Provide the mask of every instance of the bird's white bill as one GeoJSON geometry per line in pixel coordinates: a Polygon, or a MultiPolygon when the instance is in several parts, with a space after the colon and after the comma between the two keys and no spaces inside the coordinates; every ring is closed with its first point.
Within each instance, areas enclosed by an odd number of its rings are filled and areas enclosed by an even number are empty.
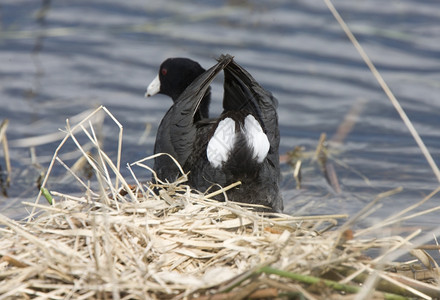
{"type": "Polygon", "coordinates": [[[160,82],[159,75],[157,75],[149,85],[145,94],[145,97],[149,97],[158,94],[160,90],[160,82]]]}

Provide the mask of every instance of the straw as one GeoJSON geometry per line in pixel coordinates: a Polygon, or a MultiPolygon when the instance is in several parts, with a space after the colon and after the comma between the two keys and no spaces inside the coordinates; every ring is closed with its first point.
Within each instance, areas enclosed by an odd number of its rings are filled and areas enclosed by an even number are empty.
{"type": "MultiPolygon", "coordinates": [[[[415,280],[402,281],[384,267],[396,264],[388,258],[424,245],[426,238],[418,242],[413,238],[422,234],[418,229],[405,238],[393,236],[376,239],[360,239],[353,235],[348,238],[344,234],[347,228],[370,213],[376,205],[370,205],[340,228],[334,226],[347,215],[293,216],[277,213],[258,212],[259,206],[228,201],[220,202],[210,199],[214,194],[192,190],[186,183],[186,175],[179,165],[182,176],[175,182],[158,182],[153,185],[144,179],[150,169],[148,160],[163,154],[158,154],[128,165],[132,178],[123,178],[119,169],[121,150],[113,158],[104,152],[92,124],[87,121],[101,111],[112,118],[103,106],[73,127],[67,122],[66,137],[56,150],[42,186],[53,199],[52,205],[42,204],[37,201],[23,203],[32,208],[32,217],[25,222],[19,222],[0,215],[0,281],[0,299],[11,297],[34,297],[58,299],[114,299],[175,298],[179,299],[215,295],[230,298],[303,294],[310,298],[325,299],[327,294],[305,292],[304,287],[315,282],[327,282],[329,290],[334,293],[341,289],[348,293],[360,291],[353,282],[368,272],[377,273],[367,293],[373,292],[373,283],[377,283],[376,290],[386,285],[386,291],[380,295],[391,300],[409,296],[437,296],[438,289],[434,284],[417,285],[415,280]],[[72,140],[92,168],[99,184],[95,186],[85,182],[79,174],[80,170],[72,170],[61,158],[67,139],[72,140]],[[85,193],[69,194],[47,189],[46,185],[54,168],[68,169],[67,174],[80,183],[85,193]],[[365,260],[364,251],[374,248],[389,249],[374,260],[365,260]],[[340,274],[340,283],[327,279],[328,271],[340,274]],[[83,149],[86,144],[93,145],[96,154],[93,158],[83,149]],[[355,275],[342,275],[345,268],[360,270],[355,275]],[[81,145],[79,135],[87,137],[88,141],[81,145]],[[159,194],[152,193],[155,186],[160,190],[159,194]],[[342,235],[345,239],[334,239],[342,235]]],[[[385,227],[396,221],[419,214],[409,214],[415,206],[411,206],[380,226],[385,227]]],[[[239,183],[221,189],[221,194],[225,192],[239,183]]],[[[391,191],[376,197],[380,199],[396,191],[391,191]]],[[[438,278],[432,270],[427,270],[432,278],[438,278]]],[[[116,129],[121,129],[120,124],[113,119],[116,129]]]]}

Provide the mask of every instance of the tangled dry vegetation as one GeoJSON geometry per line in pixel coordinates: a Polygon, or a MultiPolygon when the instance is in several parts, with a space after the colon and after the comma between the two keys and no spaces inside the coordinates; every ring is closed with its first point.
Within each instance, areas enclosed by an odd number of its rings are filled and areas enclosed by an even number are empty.
{"type": "Polygon", "coordinates": [[[406,236],[392,236],[375,238],[375,233],[413,216],[411,212],[436,194],[439,190],[434,191],[419,203],[400,212],[369,228],[353,231],[352,226],[358,219],[368,214],[372,204],[348,220],[343,215],[294,217],[283,214],[257,213],[251,205],[210,200],[213,194],[201,194],[185,186],[185,175],[176,183],[160,183],[155,186],[139,183],[132,166],[149,168],[140,161],[128,166],[133,175],[130,186],[119,172],[121,144],[119,140],[119,154],[115,163],[102,151],[90,120],[103,111],[113,118],[107,110],[101,107],[73,128],[67,127],[66,137],[56,151],[43,184],[41,193],[35,203],[27,203],[32,209],[30,218],[19,222],[0,215],[0,282],[0,299],[16,298],[49,299],[182,299],[188,298],[225,299],[259,298],[322,299],[347,297],[401,299],[407,297],[415,297],[427,299],[440,297],[438,266],[421,245],[432,239],[432,234],[423,234],[418,230],[406,236]],[[94,172],[99,183],[95,188],[84,182],[60,158],[59,153],[68,138],[75,142],[94,172]],[[47,181],[54,166],[65,166],[84,188],[84,195],[68,195],[45,189],[47,181]],[[90,156],[76,138],[77,134],[85,134],[95,146],[96,155],[90,156]],[[410,251],[417,258],[406,262],[395,262],[398,257],[410,251]],[[380,248],[382,253],[373,258],[366,256],[366,250],[380,248]],[[50,201],[52,205],[43,205],[43,197],[50,201]],[[151,189],[159,191],[156,196],[151,189]]]}

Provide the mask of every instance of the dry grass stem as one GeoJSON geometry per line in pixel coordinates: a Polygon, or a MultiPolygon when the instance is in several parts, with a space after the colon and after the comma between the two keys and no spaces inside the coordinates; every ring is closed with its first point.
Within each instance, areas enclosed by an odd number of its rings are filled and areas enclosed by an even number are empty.
{"type": "Polygon", "coordinates": [[[9,121],[8,119],[4,119],[0,125],[0,144],[2,144],[3,148],[4,157],[6,166],[6,170],[8,174],[6,182],[6,185],[8,185],[10,181],[10,175],[12,171],[10,161],[9,149],[8,142],[6,134],[7,126],[8,128],[9,121]]]}
{"type": "Polygon", "coordinates": [[[373,63],[370,59],[349,28],[334,6],[331,0],[323,0],[339,24],[370,70],[375,78],[378,82],[382,88],[396,110],[401,118],[413,137],[434,173],[438,181],[440,182],[440,171],[438,167],[420,136],[398,101],[373,63]]]}

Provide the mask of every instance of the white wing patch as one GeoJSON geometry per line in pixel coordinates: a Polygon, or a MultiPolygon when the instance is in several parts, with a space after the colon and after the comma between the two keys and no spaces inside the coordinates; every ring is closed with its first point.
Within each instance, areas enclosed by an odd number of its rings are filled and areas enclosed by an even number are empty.
{"type": "Polygon", "coordinates": [[[246,138],[248,146],[249,146],[253,153],[253,158],[257,160],[258,163],[262,163],[266,157],[270,148],[270,144],[268,139],[261,126],[253,115],[247,115],[244,122],[243,133],[246,138]]]}
{"type": "Polygon", "coordinates": [[[213,135],[208,144],[207,149],[207,157],[212,166],[216,168],[221,166],[228,159],[230,152],[234,146],[236,138],[235,125],[235,121],[230,118],[226,118],[220,121],[213,135]]]}

